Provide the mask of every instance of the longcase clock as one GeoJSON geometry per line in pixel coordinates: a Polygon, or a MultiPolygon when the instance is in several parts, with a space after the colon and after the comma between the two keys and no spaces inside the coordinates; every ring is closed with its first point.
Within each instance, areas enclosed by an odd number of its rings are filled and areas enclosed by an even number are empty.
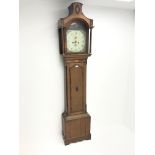
{"type": "Polygon", "coordinates": [[[68,7],[69,11],[69,15],[65,18],[61,18],[58,22],[59,37],[60,53],[63,57],[64,61],[65,79],[65,110],[62,116],[62,132],[65,145],[75,142],[83,140],[87,140],[91,139],[90,124],[91,118],[87,111],[86,100],[86,71],[87,59],[91,54],[91,40],[93,24],[93,20],[88,18],[83,14],[82,9],[82,4],[75,2],[68,7]]]}

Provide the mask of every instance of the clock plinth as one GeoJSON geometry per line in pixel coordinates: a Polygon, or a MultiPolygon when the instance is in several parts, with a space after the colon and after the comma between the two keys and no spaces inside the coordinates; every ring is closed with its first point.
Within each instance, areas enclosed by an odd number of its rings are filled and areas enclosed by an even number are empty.
{"type": "Polygon", "coordinates": [[[65,145],[75,142],[91,139],[90,127],[91,117],[87,112],[86,99],[86,75],[87,59],[91,54],[91,40],[93,24],[93,20],[86,17],[82,12],[82,4],[76,2],[69,5],[69,14],[66,18],[61,18],[58,23],[59,41],[60,49],[60,53],[63,57],[64,61],[65,79],[65,110],[62,116],[62,133],[65,145]]]}
{"type": "Polygon", "coordinates": [[[63,131],[62,129],[63,137],[65,145],[69,145],[68,144],[84,140],[89,140],[91,139],[90,128],[90,120],[91,118],[89,114],[88,113],[73,115],[69,116],[68,117],[66,113],[63,113],[62,115],[62,119],[63,131]]]}

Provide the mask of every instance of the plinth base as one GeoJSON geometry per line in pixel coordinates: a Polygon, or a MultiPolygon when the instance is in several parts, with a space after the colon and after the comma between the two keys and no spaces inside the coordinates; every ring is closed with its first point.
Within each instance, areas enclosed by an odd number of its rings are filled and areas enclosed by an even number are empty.
{"type": "Polygon", "coordinates": [[[89,114],[87,113],[74,115],[68,116],[67,117],[66,113],[63,113],[62,116],[62,126],[63,128],[62,132],[65,145],[69,145],[68,144],[84,140],[89,140],[91,139],[90,128],[90,122],[91,118],[89,114]]]}

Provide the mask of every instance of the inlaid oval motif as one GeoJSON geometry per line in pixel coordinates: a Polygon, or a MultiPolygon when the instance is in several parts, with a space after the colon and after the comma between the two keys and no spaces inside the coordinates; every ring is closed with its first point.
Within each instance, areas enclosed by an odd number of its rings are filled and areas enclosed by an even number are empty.
{"type": "Polygon", "coordinates": [[[77,5],[75,9],[76,13],[79,14],[80,12],[80,7],[77,5]]]}

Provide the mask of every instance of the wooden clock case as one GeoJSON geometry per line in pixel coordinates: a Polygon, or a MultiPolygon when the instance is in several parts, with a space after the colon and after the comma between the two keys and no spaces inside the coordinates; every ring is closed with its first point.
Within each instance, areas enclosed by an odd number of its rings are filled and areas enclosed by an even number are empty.
{"type": "Polygon", "coordinates": [[[75,142],[83,140],[87,140],[91,139],[90,126],[91,117],[90,116],[87,112],[86,99],[86,71],[87,59],[91,54],[91,41],[93,24],[93,20],[86,17],[82,12],[82,4],[80,3],[74,2],[76,3],[72,3],[68,8],[69,10],[69,14],[66,18],[62,18],[58,21],[59,43],[60,49],[60,53],[63,57],[64,62],[65,78],[65,110],[63,114],[62,115],[62,132],[65,145],[75,142]],[[76,22],[81,22],[85,25],[87,32],[86,30],[87,35],[86,40],[87,47],[85,52],[79,53],[67,53],[66,32],[67,28],[69,27],[71,23],[78,21],[76,22]]]}

